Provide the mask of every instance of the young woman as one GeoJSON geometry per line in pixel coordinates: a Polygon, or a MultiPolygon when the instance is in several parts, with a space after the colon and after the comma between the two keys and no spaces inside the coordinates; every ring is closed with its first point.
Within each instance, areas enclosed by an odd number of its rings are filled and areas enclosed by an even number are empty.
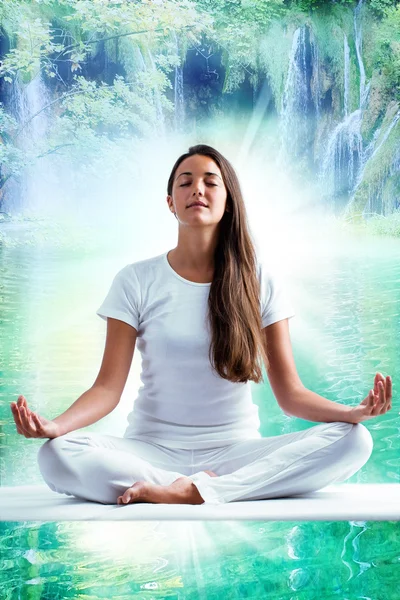
{"type": "Polygon", "coordinates": [[[309,492],[349,478],[363,466],[370,457],[373,445],[370,433],[360,422],[391,409],[391,380],[376,373],[374,387],[359,406],[351,407],[330,401],[305,388],[298,375],[293,358],[288,321],[295,314],[276,278],[256,256],[251,238],[239,182],[232,165],[218,151],[207,145],[196,145],[177,159],[168,181],[168,208],[179,221],[178,246],[166,253],[127,265],[116,274],[108,293],[97,314],[107,321],[106,343],[100,371],[92,387],[62,414],[50,421],[30,411],[23,396],[11,405],[18,432],[26,437],[50,437],[39,449],[38,462],[43,478],[53,491],[107,504],[143,502],[200,504],[285,497],[309,492]],[[302,431],[265,438],[260,437],[257,407],[252,403],[250,381],[261,382],[263,362],[277,402],[285,413],[321,423],[302,431]],[[120,400],[130,368],[136,343],[142,356],[141,385],[123,438],[104,434],[71,432],[94,423],[112,411],[120,400]]]}

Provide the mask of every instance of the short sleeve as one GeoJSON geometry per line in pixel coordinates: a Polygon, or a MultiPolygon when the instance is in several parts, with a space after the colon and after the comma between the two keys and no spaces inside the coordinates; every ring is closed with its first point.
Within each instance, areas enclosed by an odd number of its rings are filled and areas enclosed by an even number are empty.
{"type": "Polygon", "coordinates": [[[263,328],[281,320],[295,316],[295,312],[287,292],[281,279],[276,273],[268,268],[261,262],[258,267],[259,268],[260,288],[260,303],[262,322],[263,328]]]}
{"type": "Polygon", "coordinates": [[[116,274],[111,284],[111,286],[102,304],[95,313],[105,320],[109,317],[124,321],[133,327],[138,330],[140,318],[139,310],[141,297],[139,281],[132,265],[127,265],[116,274]]]}

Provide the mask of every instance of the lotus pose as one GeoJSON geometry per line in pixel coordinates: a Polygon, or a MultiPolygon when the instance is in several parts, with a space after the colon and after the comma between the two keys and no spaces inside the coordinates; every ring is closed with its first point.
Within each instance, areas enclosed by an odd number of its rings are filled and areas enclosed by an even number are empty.
{"type": "Polygon", "coordinates": [[[177,246],[173,250],[124,266],[115,276],[97,314],[108,323],[103,360],[95,382],[62,414],[50,421],[30,410],[23,395],[11,407],[18,433],[27,437],[49,438],[38,451],[39,468],[47,485],[54,491],[106,504],[125,504],[138,502],[199,504],[286,497],[306,493],[349,478],[367,462],[373,449],[371,434],[361,422],[386,413],[391,408],[392,390],[391,377],[376,373],[372,389],[358,406],[347,406],[324,398],[304,386],[295,367],[289,331],[289,320],[295,313],[276,272],[257,256],[249,231],[244,203],[237,175],[228,160],[212,147],[198,144],[176,160],[167,184],[167,205],[179,223],[177,246]],[[301,431],[268,437],[259,435],[258,407],[252,402],[250,382],[261,382],[263,364],[276,400],[283,413],[319,423],[301,431]],[[141,384],[123,437],[94,433],[75,432],[107,416],[120,401],[132,362],[136,343],[142,358],[141,384]]]}

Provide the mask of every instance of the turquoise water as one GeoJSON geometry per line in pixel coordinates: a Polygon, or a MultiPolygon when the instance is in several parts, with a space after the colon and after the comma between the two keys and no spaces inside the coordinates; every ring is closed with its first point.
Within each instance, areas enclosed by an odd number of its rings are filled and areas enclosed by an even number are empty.
{"type": "Polygon", "coordinates": [[[354,599],[393,600],[398,599],[399,527],[395,522],[203,522],[118,522],[0,523],[2,566],[0,577],[0,596],[3,600],[20,599],[54,600],[64,598],[84,599],[114,598],[120,600],[166,598],[178,600],[227,600],[240,598],[286,600],[354,599]]]}
{"type": "MultiPolygon", "coordinates": [[[[174,598],[178,599],[217,598],[344,598],[398,599],[399,545],[399,522],[251,522],[35,523],[22,521],[0,523],[0,597],[5,599],[28,598],[174,598]]],[[[31,408],[48,418],[55,418],[92,384],[98,372],[104,346],[105,323],[95,314],[118,268],[137,259],[132,255],[95,251],[23,246],[0,248],[0,458],[0,485],[5,486],[42,483],[35,457],[43,440],[26,439],[17,434],[8,403],[24,393],[31,408]]],[[[374,438],[374,451],[368,463],[347,482],[352,483],[400,483],[399,410],[396,394],[400,373],[400,242],[377,238],[368,240],[343,240],[334,247],[311,245],[308,256],[299,248],[287,280],[297,315],[290,323],[295,360],[304,385],[331,400],[353,405],[361,401],[372,386],[375,372],[392,375],[394,395],[392,411],[364,423],[374,438]]],[[[254,400],[259,406],[262,436],[275,435],[310,427],[313,423],[283,415],[267,383],[252,387],[254,400]]],[[[136,352],[129,382],[119,407],[110,415],[87,430],[122,435],[137,381],[140,361],[136,352]]]]}

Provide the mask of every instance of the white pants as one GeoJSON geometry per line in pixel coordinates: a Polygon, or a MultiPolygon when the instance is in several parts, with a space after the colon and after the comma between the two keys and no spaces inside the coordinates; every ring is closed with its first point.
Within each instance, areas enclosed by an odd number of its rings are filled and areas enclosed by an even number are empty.
{"type": "Polygon", "coordinates": [[[344,481],[358,471],[369,459],[373,446],[372,436],[364,425],[340,422],[318,424],[302,431],[258,439],[245,440],[228,446],[194,450],[170,448],[151,442],[96,433],[69,433],[47,441],[39,448],[38,459],[40,471],[47,485],[54,491],[105,504],[117,504],[117,498],[137,481],[144,481],[168,486],[179,477],[189,476],[196,486],[205,503],[217,504],[234,501],[266,499],[291,496],[317,490],[336,482],[344,481]],[[219,477],[210,477],[203,470],[212,470],[219,477]]]}

